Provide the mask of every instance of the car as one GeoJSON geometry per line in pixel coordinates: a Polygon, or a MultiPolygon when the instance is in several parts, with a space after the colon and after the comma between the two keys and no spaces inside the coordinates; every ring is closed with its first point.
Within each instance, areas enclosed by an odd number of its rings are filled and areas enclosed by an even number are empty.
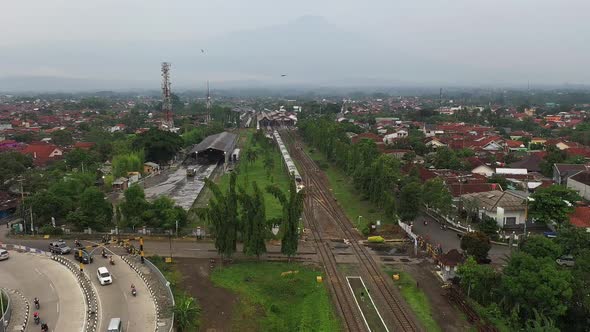
{"type": "Polygon", "coordinates": [[[0,249],[0,260],[5,260],[9,258],[9,254],[7,250],[3,249],[0,249]]]}
{"type": "Polygon", "coordinates": [[[85,264],[89,264],[93,262],[93,258],[91,254],[86,251],[86,250],[82,248],[79,248],[75,250],[74,254],[74,258],[78,261],[85,264]]]}
{"type": "Polygon", "coordinates": [[[109,324],[107,328],[107,332],[121,332],[122,330],[122,323],[120,318],[112,318],[109,323],[109,324]]]}
{"type": "Polygon", "coordinates": [[[548,238],[555,238],[557,237],[557,233],[555,232],[549,231],[545,231],[547,232],[543,232],[543,235],[548,238]]]}
{"type": "Polygon", "coordinates": [[[49,245],[49,251],[53,253],[60,254],[69,254],[71,251],[71,249],[65,242],[61,241],[57,241],[55,242],[51,242],[49,245]]]}
{"type": "Polygon", "coordinates": [[[561,266],[572,267],[575,265],[574,259],[572,255],[564,255],[560,257],[555,261],[561,266]]]}
{"type": "Polygon", "coordinates": [[[97,270],[97,277],[101,285],[104,285],[111,284],[113,280],[111,275],[107,269],[106,267],[99,267],[97,270]]]}

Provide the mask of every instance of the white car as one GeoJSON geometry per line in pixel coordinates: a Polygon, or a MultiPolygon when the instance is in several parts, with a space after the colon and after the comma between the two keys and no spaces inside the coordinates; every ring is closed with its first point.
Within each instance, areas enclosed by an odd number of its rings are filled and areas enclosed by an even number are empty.
{"type": "Polygon", "coordinates": [[[99,281],[101,285],[105,285],[113,283],[112,282],[112,277],[108,270],[107,271],[106,267],[99,267],[97,271],[97,276],[99,281]]]}
{"type": "Polygon", "coordinates": [[[9,254],[7,250],[3,249],[0,249],[0,260],[5,260],[9,258],[9,254]]]}

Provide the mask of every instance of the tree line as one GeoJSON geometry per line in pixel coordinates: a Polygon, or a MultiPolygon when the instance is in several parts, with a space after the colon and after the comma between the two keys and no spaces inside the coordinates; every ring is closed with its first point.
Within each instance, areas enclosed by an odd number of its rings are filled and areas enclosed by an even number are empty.
{"type": "Polygon", "coordinates": [[[424,203],[446,214],[451,205],[452,197],[442,180],[436,179],[428,181],[423,185],[415,168],[410,167],[409,175],[402,175],[402,162],[394,157],[380,153],[375,141],[363,139],[353,145],[345,132],[346,127],[328,118],[314,118],[298,122],[298,126],[305,141],[323,153],[329,161],[335,165],[351,178],[354,185],[364,197],[379,208],[383,209],[389,221],[397,221],[398,216],[404,221],[412,221],[419,212],[419,208],[424,203]]]}

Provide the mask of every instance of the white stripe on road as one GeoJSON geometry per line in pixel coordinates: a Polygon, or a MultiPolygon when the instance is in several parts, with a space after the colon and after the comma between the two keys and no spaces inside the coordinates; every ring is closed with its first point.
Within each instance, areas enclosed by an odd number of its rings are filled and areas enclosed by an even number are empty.
{"type": "Polygon", "coordinates": [[[58,315],[60,310],[59,309],[59,303],[57,303],[57,311],[58,315]]]}
{"type": "Polygon", "coordinates": [[[54,293],[56,292],[54,287],[53,284],[54,283],[49,283],[50,286],[54,293]]]}

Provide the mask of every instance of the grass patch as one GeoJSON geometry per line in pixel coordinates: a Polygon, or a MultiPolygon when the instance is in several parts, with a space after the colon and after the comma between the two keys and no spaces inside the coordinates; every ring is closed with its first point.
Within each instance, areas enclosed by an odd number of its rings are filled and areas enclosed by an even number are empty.
{"type": "Polygon", "coordinates": [[[431,306],[425,293],[416,286],[416,282],[409,273],[401,271],[397,271],[386,267],[384,270],[389,276],[391,276],[397,273],[401,277],[395,283],[405,300],[427,331],[442,331],[431,314],[431,306]]]}
{"type": "Polygon", "coordinates": [[[325,286],[316,282],[316,276],[324,274],[317,270],[294,263],[279,263],[247,262],[216,269],[211,277],[214,284],[234,291],[239,295],[240,300],[233,317],[232,330],[239,331],[249,330],[270,331],[337,331],[341,330],[339,322],[336,318],[325,286]],[[282,277],[281,272],[297,270],[297,273],[282,277]]]}
{"type": "Polygon", "coordinates": [[[353,222],[356,227],[360,230],[368,223],[380,220],[384,223],[388,221],[385,215],[370,202],[362,197],[358,190],[354,186],[350,177],[330,163],[326,159],[320,152],[316,150],[311,151],[307,147],[305,150],[312,158],[324,171],[327,176],[333,194],[340,205],[344,210],[349,219],[353,222]]]}
{"type": "MultiPolygon", "coordinates": [[[[282,207],[279,202],[271,195],[267,193],[265,187],[276,184],[285,192],[288,190],[289,180],[280,152],[274,144],[271,148],[262,149],[261,147],[257,147],[258,151],[258,157],[254,163],[248,163],[245,159],[245,151],[252,146],[254,130],[245,130],[243,133],[245,139],[239,141],[243,145],[240,146],[241,152],[239,167],[237,174],[237,184],[240,186],[247,186],[248,190],[251,191],[251,183],[255,181],[264,194],[266,213],[266,219],[278,218],[282,216],[282,207]],[[267,171],[265,170],[263,161],[266,153],[270,153],[274,161],[274,168],[267,177],[267,171]]],[[[225,174],[219,178],[218,185],[223,192],[229,187],[229,174],[225,174]]]]}

